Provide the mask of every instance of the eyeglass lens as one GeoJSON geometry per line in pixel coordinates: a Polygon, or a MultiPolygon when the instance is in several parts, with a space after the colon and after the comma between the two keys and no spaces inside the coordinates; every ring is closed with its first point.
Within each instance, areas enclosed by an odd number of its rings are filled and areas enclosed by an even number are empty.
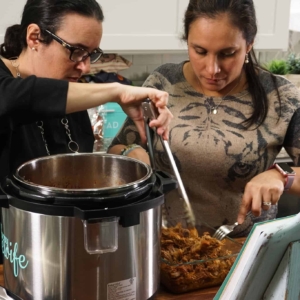
{"type": "Polygon", "coordinates": [[[101,52],[93,52],[90,57],[90,62],[93,63],[97,62],[99,60],[103,53],[101,52]]]}
{"type": "MultiPolygon", "coordinates": [[[[71,60],[76,61],[74,62],[79,62],[85,59],[89,56],[89,52],[82,49],[74,49],[71,55],[71,60]]],[[[101,56],[102,54],[102,52],[98,52],[94,51],[96,52],[92,52],[90,56],[90,62],[93,63],[97,62],[101,56]]]]}

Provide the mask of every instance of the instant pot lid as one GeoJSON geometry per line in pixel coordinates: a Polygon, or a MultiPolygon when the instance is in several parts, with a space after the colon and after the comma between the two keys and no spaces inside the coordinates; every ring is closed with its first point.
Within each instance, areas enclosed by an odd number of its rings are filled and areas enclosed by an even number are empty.
{"type": "Polygon", "coordinates": [[[17,184],[16,179],[12,180],[7,176],[0,186],[5,195],[1,197],[0,206],[6,209],[13,207],[34,213],[57,216],[77,217],[83,220],[87,220],[92,221],[99,218],[120,217],[119,223],[124,227],[132,226],[139,224],[139,214],[144,211],[151,209],[163,204],[164,200],[164,193],[177,188],[177,182],[167,173],[157,171],[152,173],[151,177],[148,183],[125,194],[123,193],[103,196],[103,195],[82,196],[78,195],[75,197],[71,195],[44,195],[33,190],[30,190],[17,184]]]}
{"type": "Polygon", "coordinates": [[[43,157],[29,161],[23,164],[18,168],[13,176],[14,183],[31,191],[46,195],[81,197],[94,195],[101,196],[118,194],[131,192],[142,187],[149,182],[152,174],[152,170],[150,166],[142,162],[135,159],[116,155],[100,153],[78,153],[74,154],[65,154],[43,157]]]}

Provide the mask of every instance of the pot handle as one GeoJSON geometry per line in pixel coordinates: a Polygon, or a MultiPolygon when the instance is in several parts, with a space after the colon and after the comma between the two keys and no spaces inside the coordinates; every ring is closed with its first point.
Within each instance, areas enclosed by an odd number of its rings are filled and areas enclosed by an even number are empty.
{"type": "Polygon", "coordinates": [[[5,192],[5,188],[7,184],[7,178],[5,178],[0,184],[0,207],[7,208],[9,208],[9,202],[7,193],[5,192]]]}
{"type": "Polygon", "coordinates": [[[7,195],[6,190],[9,191],[9,189],[13,188],[19,196],[24,198],[47,202],[50,203],[52,203],[53,202],[55,198],[53,196],[45,195],[40,195],[32,193],[30,193],[30,194],[25,191],[24,191],[14,184],[13,180],[9,179],[11,178],[6,177],[5,180],[1,186],[3,191],[4,191],[7,195]]]}
{"type": "MultiPolygon", "coordinates": [[[[132,195],[134,196],[138,194],[139,195],[144,194],[142,193],[146,192],[152,188],[154,184],[153,182],[150,182],[148,183],[144,186],[140,187],[138,191],[135,189],[134,189],[131,191],[129,191],[124,194],[124,198],[127,199],[131,197],[132,195]]],[[[113,199],[113,196],[112,197],[113,199]]]]}
{"type": "Polygon", "coordinates": [[[156,171],[155,174],[159,180],[158,190],[162,192],[164,194],[178,188],[178,184],[177,180],[173,179],[169,173],[162,171],[156,171]]]}
{"type": "Polygon", "coordinates": [[[9,208],[9,203],[8,196],[6,195],[0,195],[0,207],[5,208],[9,208]]]}

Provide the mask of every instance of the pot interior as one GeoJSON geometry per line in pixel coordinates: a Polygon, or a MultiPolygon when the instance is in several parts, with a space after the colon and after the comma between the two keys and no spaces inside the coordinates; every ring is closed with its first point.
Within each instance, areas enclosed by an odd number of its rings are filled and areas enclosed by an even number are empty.
{"type": "Polygon", "coordinates": [[[137,160],[126,157],[115,155],[99,153],[81,153],[79,154],[74,154],[54,155],[33,160],[25,163],[18,168],[14,176],[15,179],[27,187],[42,188],[55,191],[67,191],[100,190],[129,188],[134,188],[144,183],[151,176],[152,172],[151,167],[137,160]]]}

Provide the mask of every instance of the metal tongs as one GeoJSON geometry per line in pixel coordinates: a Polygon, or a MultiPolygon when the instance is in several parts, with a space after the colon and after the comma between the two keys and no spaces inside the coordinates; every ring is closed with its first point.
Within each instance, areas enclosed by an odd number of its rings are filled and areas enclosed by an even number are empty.
{"type": "MultiPolygon", "coordinates": [[[[184,205],[186,221],[189,227],[195,227],[195,217],[191,207],[191,205],[183,184],[182,180],[170,148],[168,141],[165,140],[159,135],[160,140],[163,146],[163,147],[167,154],[169,159],[178,184],[180,194],[184,201],[184,205]]],[[[150,99],[146,99],[146,100],[142,102],[142,106],[144,117],[145,125],[145,129],[147,138],[148,148],[151,166],[154,171],[156,170],[152,141],[152,136],[150,131],[149,122],[154,119],[156,119],[158,115],[157,111],[155,107],[150,99]]],[[[166,220],[164,220],[164,221],[166,225],[166,220]]]]}

